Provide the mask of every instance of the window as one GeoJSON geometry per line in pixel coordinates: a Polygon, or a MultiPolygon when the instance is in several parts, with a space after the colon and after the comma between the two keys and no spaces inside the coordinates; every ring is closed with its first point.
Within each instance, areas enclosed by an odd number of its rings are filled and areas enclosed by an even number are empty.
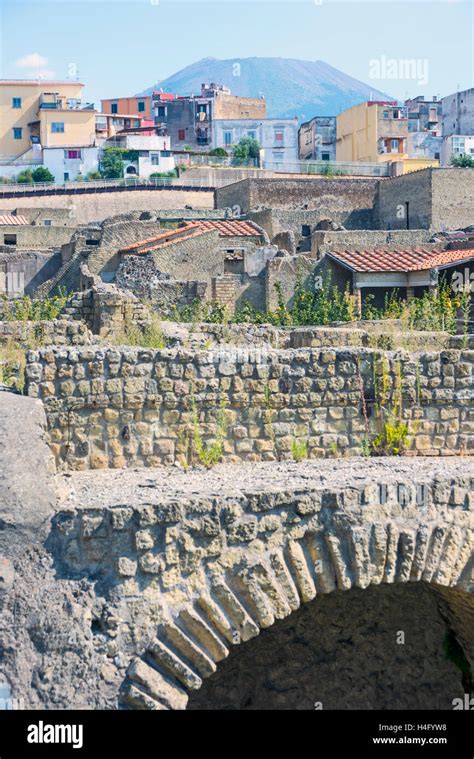
{"type": "Polygon", "coordinates": [[[69,180],[70,174],[69,176],[69,172],[64,172],[64,176],[63,174],[64,180],[65,182],[69,180]]]}
{"type": "Polygon", "coordinates": [[[323,152],[321,155],[321,159],[324,161],[329,161],[330,159],[330,154],[327,152],[323,152]]]}
{"type": "Polygon", "coordinates": [[[112,103],[111,106],[111,113],[113,114],[117,114],[118,112],[118,104],[116,103],[112,103]]]}
{"type": "Polygon", "coordinates": [[[46,226],[51,226],[52,224],[52,220],[50,219],[44,219],[43,223],[45,227],[46,226]]]}
{"type": "Polygon", "coordinates": [[[138,108],[138,113],[142,113],[145,112],[145,102],[140,100],[138,102],[137,100],[138,108]]]}
{"type": "Polygon", "coordinates": [[[465,152],[465,141],[463,137],[452,137],[452,151],[454,155],[463,155],[465,152]]]}
{"type": "Polygon", "coordinates": [[[279,130],[275,130],[275,141],[278,142],[283,142],[283,132],[279,130]]]}
{"type": "Polygon", "coordinates": [[[22,128],[13,128],[13,138],[17,140],[21,140],[22,138],[22,128]]]}
{"type": "Polygon", "coordinates": [[[179,129],[178,132],[178,140],[183,141],[184,141],[186,137],[185,134],[185,129],[179,129]]]}
{"type": "Polygon", "coordinates": [[[388,119],[389,117],[389,112],[386,110],[384,110],[383,113],[383,117],[384,119],[388,119]]]}
{"type": "Polygon", "coordinates": [[[400,115],[399,117],[399,112],[398,110],[394,110],[393,113],[393,118],[395,119],[399,119],[400,115]]]}
{"type": "Polygon", "coordinates": [[[134,120],[133,124],[134,128],[139,128],[140,126],[140,120],[134,120]]]}
{"type": "Polygon", "coordinates": [[[247,133],[248,138],[256,140],[256,132],[253,130],[249,130],[247,133]]]}
{"type": "Polygon", "coordinates": [[[64,150],[64,158],[70,160],[79,160],[82,158],[82,154],[81,150],[64,150]]]}
{"type": "Polygon", "coordinates": [[[224,143],[227,147],[228,146],[232,145],[232,131],[225,131],[223,137],[224,135],[224,143]]]}
{"type": "Polygon", "coordinates": [[[155,166],[158,166],[160,162],[160,157],[159,153],[151,153],[150,156],[151,160],[151,164],[155,166]]]}
{"type": "Polygon", "coordinates": [[[52,122],[51,125],[51,129],[52,133],[64,133],[64,122],[52,122]]]}
{"type": "Polygon", "coordinates": [[[4,244],[7,245],[16,245],[17,243],[17,235],[15,234],[4,234],[4,244]]]}
{"type": "Polygon", "coordinates": [[[164,150],[160,151],[161,158],[167,158],[172,156],[172,151],[164,150]]]}
{"type": "Polygon", "coordinates": [[[156,109],[156,114],[157,118],[161,119],[165,119],[167,115],[167,110],[165,106],[158,106],[156,109]]]}
{"type": "Polygon", "coordinates": [[[20,97],[13,97],[12,100],[12,107],[15,108],[21,108],[22,106],[22,101],[20,97]]]}
{"type": "Polygon", "coordinates": [[[397,139],[393,139],[390,141],[391,151],[391,152],[395,152],[398,153],[399,151],[399,140],[397,139]]]}
{"type": "Polygon", "coordinates": [[[440,158],[440,154],[439,152],[435,152],[434,154],[434,158],[439,160],[440,158]]]}

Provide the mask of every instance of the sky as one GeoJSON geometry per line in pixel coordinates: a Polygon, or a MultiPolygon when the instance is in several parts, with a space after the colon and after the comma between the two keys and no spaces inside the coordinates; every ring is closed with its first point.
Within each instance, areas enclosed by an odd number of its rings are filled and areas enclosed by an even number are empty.
{"type": "Polygon", "coordinates": [[[98,104],[100,99],[132,95],[204,57],[226,58],[260,56],[323,60],[347,74],[401,99],[418,95],[445,95],[474,86],[474,26],[473,3],[462,0],[397,0],[220,0],[214,3],[198,0],[8,0],[0,0],[0,77],[5,78],[77,78],[86,85],[83,99],[98,104]],[[416,77],[399,76],[398,61],[415,58],[418,69],[416,77]]]}

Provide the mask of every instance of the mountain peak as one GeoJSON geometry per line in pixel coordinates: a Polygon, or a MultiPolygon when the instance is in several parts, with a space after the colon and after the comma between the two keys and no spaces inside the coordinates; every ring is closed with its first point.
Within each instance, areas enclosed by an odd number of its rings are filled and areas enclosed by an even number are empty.
{"type": "Polygon", "coordinates": [[[280,57],[256,57],[223,59],[205,57],[155,84],[139,94],[149,94],[159,86],[165,91],[181,95],[190,95],[200,92],[201,82],[213,82],[228,86],[235,95],[258,98],[264,93],[267,103],[268,117],[303,117],[307,120],[316,115],[336,115],[346,108],[369,99],[391,99],[389,95],[353,78],[322,60],[312,61],[280,57]]]}

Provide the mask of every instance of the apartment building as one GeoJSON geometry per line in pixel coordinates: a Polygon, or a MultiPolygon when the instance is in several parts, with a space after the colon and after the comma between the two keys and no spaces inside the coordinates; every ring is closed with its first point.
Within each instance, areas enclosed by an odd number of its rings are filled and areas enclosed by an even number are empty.
{"type": "MultiPolygon", "coordinates": [[[[103,114],[116,115],[144,119],[150,122],[154,122],[153,103],[153,95],[139,96],[123,97],[101,100],[101,106],[103,114]]],[[[173,99],[174,96],[166,93],[160,93],[164,99],[173,99]]]]}
{"type": "Polygon", "coordinates": [[[378,163],[388,161],[400,161],[408,158],[407,150],[408,126],[407,109],[398,105],[393,101],[367,101],[344,111],[336,117],[336,161],[378,163]]]}
{"type": "Polygon", "coordinates": [[[442,101],[435,96],[430,100],[425,100],[425,96],[418,96],[414,98],[406,100],[404,105],[407,110],[408,127],[407,151],[409,159],[428,158],[440,161],[442,146],[442,101]]]}
{"type": "Polygon", "coordinates": [[[5,159],[40,159],[42,150],[46,148],[74,148],[94,145],[96,132],[95,127],[96,112],[93,105],[82,101],[83,84],[77,82],[59,81],[22,80],[0,80],[0,158],[5,159]]]}
{"type": "Polygon", "coordinates": [[[474,135],[474,87],[467,90],[457,92],[442,98],[442,132],[443,136],[454,135],[474,135]]]}
{"type": "Polygon", "coordinates": [[[329,161],[336,161],[336,116],[317,116],[309,121],[302,123],[299,129],[298,136],[298,152],[300,160],[329,161]]]}
{"type": "Polygon", "coordinates": [[[259,143],[261,150],[261,166],[271,170],[282,171],[287,170],[294,171],[298,158],[298,122],[296,117],[287,119],[217,119],[213,121],[212,142],[212,148],[220,147],[231,153],[234,146],[238,144],[242,138],[249,138],[254,139],[259,143]]]}
{"type": "Polygon", "coordinates": [[[448,135],[442,138],[442,145],[441,162],[443,166],[449,166],[453,157],[467,156],[474,159],[474,134],[468,135],[455,135],[448,135]]]}
{"type": "Polygon", "coordinates": [[[261,120],[266,118],[266,101],[262,98],[250,98],[232,95],[228,86],[213,84],[202,84],[200,95],[196,96],[178,96],[170,100],[165,93],[155,92],[153,96],[155,124],[165,127],[171,139],[172,148],[178,150],[188,146],[194,150],[206,152],[214,146],[213,127],[216,120],[236,120],[257,119],[261,120]]]}

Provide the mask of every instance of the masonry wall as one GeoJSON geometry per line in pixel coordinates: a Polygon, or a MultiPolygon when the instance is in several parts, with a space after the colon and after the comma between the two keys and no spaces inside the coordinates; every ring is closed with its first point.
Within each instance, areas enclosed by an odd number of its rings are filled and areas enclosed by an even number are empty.
{"type": "Polygon", "coordinates": [[[427,230],[396,230],[392,231],[378,230],[352,230],[348,231],[313,231],[311,238],[311,252],[317,258],[322,246],[326,251],[330,248],[335,250],[339,249],[356,248],[363,249],[368,247],[405,246],[425,246],[431,238],[431,233],[427,230]]]}
{"type": "Polygon", "coordinates": [[[432,181],[433,198],[432,203],[432,227],[437,230],[442,228],[455,229],[463,228],[474,224],[474,169],[444,169],[433,172],[432,181]]]}
{"type": "Polygon", "coordinates": [[[31,250],[20,251],[3,245],[0,249],[0,296],[14,297],[25,294],[34,295],[37,287],[56,274],[61,264],[61,256],[58,250],[41,251],[31,250]]]}
{"type": "Polygon", "coordinates": [[[63,244],[69,242],[76,228],[56,225],[47,226],[33,225],[0,225],[0,245],[5,244],[6,240],[13,234],[16,238],[16,245],[8,246],[12,249],[16,248],[41,249],[55,247],[59,247],[63,244]]]}
{"type": "Polygon", "coordinates": [[[372,213],[379,179],[371,179],[323,178],[302,180],[286,179],[247,179],[235,184],[216,189],[216,204],[217,208],[238,207],[241,213],[247,213],[251,210],[261,208],[290,208],[311,209],[319,211],[315,224],[320,219],[330,217],[350,228],[372,228],[372,213]]]}
{"type": "Polygon", "coordinates": [[[195,209],[214,209],[214,190],[191,190],[173,189],[169,187],[163,190],[150,188],[128,189],[114,189],[110,188],[105,191],[72,192],[51,191],[52,194],[33,192],[25,197],[18,192],[0,195],[0,212],[8,212],[13,206],[19,209],[19,214],[23,204],[29,208],[35,208],[40,209],[45,206],[58,209],[68,209],[78,225],[102,220],[121,213],[137,210],[178,209],[190,206],[195,209]]]}
{"type": "Polygon", "coordinates": [[[19,343],[27,347],[33,342],[59,346],[66,345],[86,345],[91,343],[91,333],[85,324],[78,321],[71,321],[64,318],[50,321],[27,322],[19,321],[0,321],[0,345],[7,345],[11,342],[19,343]]]}
{"type": "Polygon", "coordinates": [[[68,349],[47,348],[29,352],[26,370],[27,394],[43,400],[49,424],[52,449],[59,463],[77,469],[182,463],[195,461],[196,435],[205,443],[223,433],[223,455],[227,461],[290,459],[295,442],[306,446],[308,456],[359,455],[367,431],[362,409],[362,391],[369,419],[374,415],[373,369],[390,394],[401,376],[404,401],[403,416],[409,427],[412,452],[421,455],[473,454],[474,448],[474,411],[472,405],[474,352],[451,350],[413,355],[387,353],[374,359],[374,351],[367,349],[316,349],[249,351],[230,348],[220,352],[191,352],[168,349],[161,351],[119,348],[93,347],[68,349]],[[226,416],[225,434],[218,417],[226,416]]]}

